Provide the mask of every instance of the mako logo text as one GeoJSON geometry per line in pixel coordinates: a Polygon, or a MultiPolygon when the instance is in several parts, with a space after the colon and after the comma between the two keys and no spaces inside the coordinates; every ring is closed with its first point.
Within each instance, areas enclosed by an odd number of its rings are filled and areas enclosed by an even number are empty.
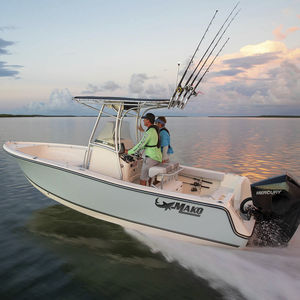
{"type": "Polygon", "coordinates": [[[198,206],[190,205],[184,203],[178,202],[169,202],[162,201],[162,203],[159,202],[159,198],[156,198],[155,203],[156,206],[160,208],[163,208],[165,211],[170,210],[177,210],[178,212],[179,213],[188,215],[193,216],[200,217],[203,211],[203,208],[198,206]]]}

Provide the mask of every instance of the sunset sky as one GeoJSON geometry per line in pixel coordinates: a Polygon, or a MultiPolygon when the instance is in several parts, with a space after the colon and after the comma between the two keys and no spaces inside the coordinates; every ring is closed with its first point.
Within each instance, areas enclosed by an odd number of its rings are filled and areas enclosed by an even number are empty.
{"type": "MultiPolygon", "coordinates": [[[[0,113],[53,114],[87,114],[79,105],[71,101],[72,96],[85,95],[94,95],[169,98],[175,88],[177,69],[177,62],[181,62],[181,72],[193,53],[216,9],[219,10],[214,22],[194,62],[199,59],[237,1],[225,0],[196,1],[158,0],[103,1],[99,0],[12,0],[8,1],[0,0],[0,113]]],[[[300,0],[243,0],[239,5],[241,11],[224,36],[230,40],[199,87],[201,93],[190,102],[184,111],[171,111],[175,113],[195,115],[246,115],[283,114],[300,115],[300,0]]]]}

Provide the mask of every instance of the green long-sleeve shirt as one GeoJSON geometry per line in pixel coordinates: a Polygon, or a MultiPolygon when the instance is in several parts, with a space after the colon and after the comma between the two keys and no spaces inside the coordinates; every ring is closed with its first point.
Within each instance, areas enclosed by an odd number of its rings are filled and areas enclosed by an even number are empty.
{"type": "Polygon", "coordinates": [[[162,155],[160,147],[147,147],[147,145],[151,146],[153,145],[157,145],[158,141],[158,136],[157,131],[153,128],[149,128],[144,134],[144,135],[138,144],[136,144],[133,148],[128,151],[128,154],[133,154],[140,150],[145,149],[145,155],[156,161],[162,162],[162,155]]]}

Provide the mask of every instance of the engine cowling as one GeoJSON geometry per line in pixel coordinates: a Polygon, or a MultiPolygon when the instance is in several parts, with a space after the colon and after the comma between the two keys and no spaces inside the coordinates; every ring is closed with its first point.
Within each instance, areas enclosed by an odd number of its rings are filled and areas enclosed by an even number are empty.
{"type": "Polygon", "coordinates": [[[253,205],[263,214],[267,216],[270,215],[282,216],[286,214],[294,205],[300,204],[300,186],[295,177],[287,173],[287,174],[282,175],[270,178],[251,184],[251,189],[253,205]]]}

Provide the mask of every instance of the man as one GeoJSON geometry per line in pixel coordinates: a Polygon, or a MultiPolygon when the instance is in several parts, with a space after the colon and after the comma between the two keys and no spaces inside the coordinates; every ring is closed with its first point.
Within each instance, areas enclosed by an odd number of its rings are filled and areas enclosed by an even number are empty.
{"type": "Polygon", "coordinates": [[[165,126],[166,122],[167,122],[165,117],[161,116],[157,118],[155,122],[157,125],[159,129],[160,137],[160,143],[162,155],[162,162],[165,163],[169,162],[169,155],[174,153],[174,152],[170,144],[170,135],[169,131],[165,126]]]}
{"type": "Polygon", "coordinates": [[[146,115],[142,117],[144,124],[147,128],[146,132],[145,132],[143,137],[139,143],[132,148],[133,149],[128,150],[128,154],[132,155],[133,154],[140,150],[145,149],[145,156],[142,167],[140,179],[140,185],[146,185],[149,178],[149,169],[154,166],[162,162],[162,154],[160,149],[159,138],[159,132],[157,126],[154,125],[155,120],[155,116],[151,113],[147,113],[146,115]]]}

